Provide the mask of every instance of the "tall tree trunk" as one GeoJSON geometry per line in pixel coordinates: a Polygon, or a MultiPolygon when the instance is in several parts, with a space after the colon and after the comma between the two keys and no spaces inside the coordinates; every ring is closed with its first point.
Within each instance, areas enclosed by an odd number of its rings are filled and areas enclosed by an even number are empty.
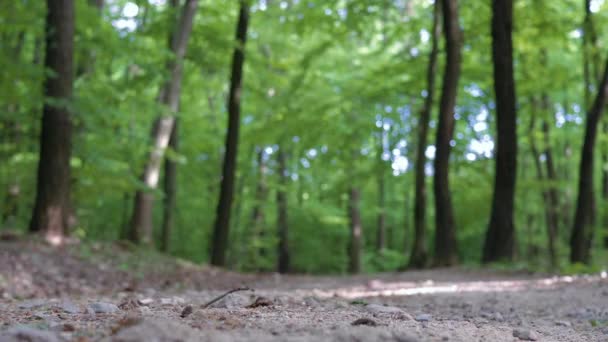
{"type": "Polygon", "coordinates": [[[68,223],[70,214],[70,167],[72,123],[67,101],[71,101],[73,81],[74,0],[47,0],[47,12],[45,32],[46,40],[45,68],[53,71],[54,75],[45,77],[44,92],[45,97],[54,99],[55,104],[45,103],[43,108],[42,129],[40,139],[40,154],[38,166],[36,197],[30,225],[30,232],[43,232],[47,240],[53,243],[60,243],[67,232],[68,223]]]}
{"type": "Polygon", "coordinates": [[[494,74],[494,86],[496,101],[497,140],[494,191],[491,216],[485,240],[482,259],[484,263],[500,261],[512,261],[514,257],[515,245],[515,231],[513,217],[516,176],[517,136],[515,84],[513,71],[512,26],[513,5],[512,0],[492,0],[493,11],[492,22],[492,43],[494,74]]]}
{"type": "Polygon", "coordinates": [[[386,248],[386,214],[385,199],[386,195],[385,186],[385,173],[383,169],[379,171],[378,178],[378,203],[379,211],[377,216],[376,247],[376,251],[381,251],[386,248]]]}
{"type": "MultiPolygon", "coordinates": [[[[258,176],[255,197],[255,201],[251,219],[252,219],[251,225],[252,229],[252,239],[258,239],[263,242],[265,239],[266,234],[265,219],[265,213],[264,209],[268,195],[268,188],[266,182],[266,163],[264,159],[265,154],[263,147],[260,147],[257,156],[258,176]]],[[[254,265],[256,264],[255,260],[259,257],[264,257],[267,253],[265,246],[262,245],[255,250],[251,260],[254,265]]]]}
{"type": "Polygon", "coordinates": [[[548,179],[550,183],[548,190],[548,199],[549,213],[554,224],[551,234],[556,241],[557,239],[559,230],[560,222],[559,214],[560,202],[559,200],[560,196],[558,192],[557,185],[558,177],[553,156],[550,128],[553,123],[553,113],[551,110],[548,96],[545,94],[542,95],[542,106],[545,117],[542,122],[542,128],[545,148],[544,149],[546,173],[548,179]]]}
{"type": "Polygon", "coordinates": [[[378,142],[377,178],[378,200],[378,208],[376,234],[376,250],[379,251],[383,250],[386,246],[386,216],[385,199],[386,195],[385,190],[385,164],[382,158],[384,151],[384,138],[386,133],[383,128],[382,128],[378,136],[379,144],[378,142]]]}
{"type": "MultiPolygon", "coordinates": [[[[177,194],[177,165],[175,161],[170,158],[166,158],[164,168],[164,190],[163,211],[163,217],[161,233],[161,239],[160,250],[163,252],[168,252],[171,238],[171,232],[173,231],[177,194]]],[[[176,153],[179,149],[179,119],[176,118],[171,134],[169,143],[169,147],[176,153]]]]}
{"type": "Polygon", "coordinates": [[[450,143],[452,139],[455,125],[455,118],[454,114],[460,73],[461,55],[461,32],[458,22],[458,0],[442,0],[443,22],[447,53],[440,104],[436,141],[436,153],[434,163],[434,182],[433,186],[435,198],[436,215],[435,216],[436,224],[434,265],[439,266],[447,266],[458,263],[456,232],[451,196],[449,186],[449,157],[451,148],[450,143]]]}
{"type": "Polygon", "coordinates": [[[415,177],[414,229],[415,235],[409,262],[409,268],[424,268],[428,262],[428,255],[426,243],[426,176],[425,172],[426,158],[425,152],[427,147],[428,133],[435,91],[435,75],[437,71],[437,59],[439,47],[439,40],[441,33],[440,16],[441,18],[441,4],[437,0],[434,5],[433,21],[433,25],[431,33],[431,50],[429,54],[429,60],[427,72],[427,93],[422,110],[420,114],[420,120],[418,126],[418,144],[416,150],[415,177]]]}
{"type": "MultiPolygon", "coordinates": [[[[604,237],[603,244],[604,248],[608,249],[608,213],[605,208],[608,208],[608,144],[604,143],[602,147],[602,155],[601,153],[602,161],[602,190],[603,210],[602,225],[604,228],[604,237]]],[[[602,126],[604,137],[608,136],[608,123],[604,122],[602,126]]]]}
{"type": "MultiPolygon", "coordinates": [[[[592,104],[592,89],[601,82],[601,74],[597,38],[591,7],[591,0],[584,0],[584,8],[585,14],[583,24],[583,38],[582,42],[584,87],[584,108],[589,109],[592,104]]],[[[597,221],[597,203],[595,195],[591,199],[590,222],[594,225],[597,221]]]]}
{"type": "Polygon", "coordinates": [[[605,107],[608,95],[608,58],[597,95],[590,110],[587,113],[585,133],[581,156],[579,175],[577,204],[570,243],[571,252],[570,257],[570,262],[590,263],[591,259],[591,246],[593,238],[592,206],[593,198],[593,176],[594,150],[597,133],[597,128],[600,117],[605,107]]]}
{"type": "Polygon", "coordinates": [[[131,220],[131,229],[129,238],[135,243],[152,244],[154,195],[150,190],[157,189],[161,165],[165,151],[169,143],[175,120],[174,114],[179,110],[183,62],[197,7],[198,0],[186,0],[182,10],[181,16],[173,33],[170,46],[175,58],[167,64],[167,68],[170,72],[170,78],[162,88],[159,95],[159,102],[168,107],[169,113],[162,114],[155,122],[151,135],[153,147],[141,178],[147,189],[136,191],[133,213],[131,220]]]}
{"type": "Polygon", "coordinates": [[[360,194],[359,189],[355,187],[351,187],[349,190],[349,200],[348,211],[350,231],[350,239],[348,251],[349,257],[349,264],[348,271],[353,274],[359,273],[361,270],[361,260],[362,238],[362,228],[359,208],[360,194]]]}
{"type": "MultiPolygon", "coordinates": [[[[545,218],[547,229],[547,239],[549,255],[549,260],[552,267],[555,267],[557,263],[555,246],[556,236],[556,228],[558,224],[559,218],[553,214],[555,209],[552,205],[550,190],[544,188],[541,193],[544,206],[545,218]]],[[[546,181],[549,171],[546,178],[544,174],[540,158],[540,154],[536,143],[535,134],[536,119],[538,108],[538,104],[536,99],[532,99],[532,116],[528,132],[529,139],[538,181],[542,183],[546,181]]]]}
{"type": "Polygon", "coordinates": [[[288,221],[288,211],[287,194],[288,176],[286,166],[286,153],[281,145],[278,152],[278,164],[279,186],[276,196],[278,214],[277,218],[278,234],[278,260],[277,271],[282,274],[288,273],[290,269],[289,232],[288,221]]]}
{"type": "Polygon", "coordinates": [[[245,55],[245,47],[247,35],[249,16],[249,6],[247,0],[241,0],[236,35],[237,46],[235,48],[233,56],[230,87],[230,91],[227,105],[228,109],[228,131],[226,137],[226,151],[223,166],[222,179],[220,192],[220,196],[217,208],[211,250],[211,264],[218,266],[224,266],[226,259],[226,251],[228,247],[228,243],[230,215],[233,195],[237,156],[238,140],[240,120],[240,108],[242,85],[243,67],[245,55]]]}

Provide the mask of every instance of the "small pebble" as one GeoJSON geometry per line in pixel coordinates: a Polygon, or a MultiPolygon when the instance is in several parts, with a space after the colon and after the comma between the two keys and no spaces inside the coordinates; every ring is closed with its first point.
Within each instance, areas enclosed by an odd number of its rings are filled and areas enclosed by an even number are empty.
{"type": "Polygon", "coordinates": [[[181,318],[185,318],[189,316],[193,312],[193,308],[190,304],[183,309],[183,310],[180,315],[181,318]]]}
{"type": "Polygon", "coordinates": [[[539,338],[538,334],[534,331],[526,329],[514,329],[513,332],[513,337],[515,337],[521,340],[526,341],[537,341],[539,338]]]}
{"type": "Polygon", "coordinates": [[[377,326],[378,324],[377,322],[369,318],[360,318],[351,323],[351,325],[356,326],[364,325],[367,326],[377,326]]]}
{"type": "Polygon", "coordinates": [[[89,305],[89,308],[95,313],[113,313],[119,311],[119,308],[115,304],[102,302],[97,302],[89,305]]]}
{"type": "Polygon", "coordinates": [[[432,318],[433,317],[429,314],[420,314],[415,317],[415,320],[419,322],[427,322],[431,320],[432,318]]]}

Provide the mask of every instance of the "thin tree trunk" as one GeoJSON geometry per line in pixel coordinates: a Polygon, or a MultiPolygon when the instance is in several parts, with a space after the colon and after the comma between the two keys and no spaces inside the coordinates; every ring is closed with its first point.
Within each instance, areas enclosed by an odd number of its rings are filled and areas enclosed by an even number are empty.
{"type": "MultiPolygon", "coordinates": [[[[549,255],[549,260],[552,267],[555,267],[557,263],[555,246],[556,236],[556,228],[558,224],[558,217],[553,215],[554,212],[551,201],[551,196],[549,190],[545,189],[541,192],[544,206],[544,210],[547,229],[547,239],[549,255]]],[[[536,118],[538,109],[537,100],[532,98],[532,117],[530,123],[528,134],[530,141],[531,151],[534,161],[538,181],[542,183],[546,181],[540,159],[540,154],[536,143],[535,134],[536,118]]]]}
{"type": "MultiPolygon", "coordinates": [[[[257,157],[258,175],[255,197],[255,201],[251,219],[252,219],[251,225],[252,229],[252,239],[259,239],[260,241],[264,241],[266,236],[265,217],[265,213],[264,209],[268,195],[268,188],[266,182],[266,164],[264,158],[265,155],[263,146],[258,151],[257,157]]],[[[255,250],[253,257],[252,264],[256,264],[255,260],[258,256],[263,258],[267,253],[266,249],[262,242],[260,247],[255,250]]]]}
{"type": "Polygon", "coordinates": [[[349,265],[348,270],[351,274],[355,274],[361,272],[361,259],[362,237],[362,229],[359,209],[360,193],[358,188],[352,187],[349,190],[349,201],[348,210],[350,230],[350,241],[348,250],[349,258],[349,265]]]}
{"type": "MultiPolygon", "coordinates": [[[[232,269],[237,268],[242,265],[242,261],[249,261],[247,253],[251,245],[249,230],[253,228],[245,224],[245,228],[241,228],[241,222],[244,204],[245,203],[244,192],[246,184],[251,172],[251,168],[247,168],[243,173],[237,175],[234,200],[234,220],[231,220],[231,235],[240,237],[235,241],[237,246],[235,249],[229,250],[233,252],[227,254],[227,265],[232,269]]],[[[255,154],[255,146],[249,149],[246,160],[251,161],[255,154]]]]}
{"type": "Polygon", "coordinates": [[[159,102],[168,107],[169,113],[164,114],[156,120],[151,135],[153,147],[141,178],[147,189],[136,191],[133,213],[131,220],[131,229],[129,238],[135,243],[152,244],[154,195],[150,190],[156,189],[158,185],[160,170],[165,151],[169,143],[175,120],[174,114],[179,110],[179,103],[181,92],[181,87],[183,60],[192,28],[194,16],[197,8],[198,0],[186,0],[182,10],[181,16],[171,40],[171,50],[176,57],[167,64],[167,68],[170,72],[170,77],[161,90],[159,96],[159,102]]]}
{"type": "Polygon", "coordinates": [[[42,129],[40,139],[40,156],[39,160],[35,203],[30,224],[30,232],[43,232],[48,241],[54,243],[60,243],[67,233],[68,223],[70,215],[70,168],[72,124],[71,117],[67,102],[71,100],[73,83],[74,0],[47,0],[47,6],[48,10],[46,20],[46,43],[45,68],[53,71],[55,75],[46,77],[44,88],[45,97],[61,101],[61,103],[50,104],[46,101],[43,108],[42,129]]]}
{"type": "Polygon", "coordinates": [[[288,176],[286,166],[286,159],[287,157],[283,147],[279,147],[278,156],[278,163],[279,185],[276,196],[278,214],[277,218],[278,234],[278,260],[277,271],[282,274],[288,273],[290,269],[289,233],[288,218],[287,188],[288,182],[288,176]]]}
{"type": "Polygon", "coordinates": [[[249,6],[247,0],[241,0],[236,35],[237,46],[235,48],[233,56],[229,97],[227,106],[228,110],[228,130],[225,143],[226,149],[223,167],[220,195],[216,213],[211,251],[211,264],[218,266],[224,266],[226,261],[226,253],[228,246],[228,242],[230,222],[230,216],[234,187],[234,181],[236,168],[239,128],[240,122],[240,108],[242,85],[243,68],[245,56],[245,47],[247,35],[249,16],[249,6]]]}
{"type": "Polygon", "coordinates": [[[550,184],[548,191],[548,205],[550,209],[550,213],[551,219],[554,224],[552,232],[553,239],[557,240],[560,225],[559,212],[560,202],[559,200],[560,196],[556,184],[558,180],[558,177],[553,156],[550,128],[553,123],[553,119],[549,122],[549,117],[553,117],[550,107],[548,95],[544,94],[542,96],[542,108],[546,117],[542,122],[542,128],[545,148],[544,150],[546,171],[547,179],[549,180],[550,184]]]}
{"type": "Polygon", "coordinates": [[[494,191],[491,216],[485,240],[482,259],[484,263],[500,261],[512,261],[514,257],[515,245],[515,230],[513,218],[517,163],[517,131],[515,83],[513,69],[512,26],[513,4],[512,0],[492,0],[493,11],[492,22],[492,39],[494,75],[494,86],[496,101],[497,141],[494,191]]]}
{"type": "Polygon", "coordinates": [[[570,257],[570,262],[591,263],[591,246],[593,238],[593,205],[593,176],[594,150],[597,133],[597,127],[599,123],[600,117],[605,107],[608,95],[608,58],[600,86],[593,105],[587,114],[585,133],[581,156],[579,175],[577,204],[570,243],[571,252],[570,257]]]}
{"type": "Polygon", "coordinates": [[[385,199],[386,195],[385,190],[385,177],[384,170],[380,170],[378,177],[378,200],[379,212],[377,218],[376,245],[376,251],[383,251],[386,247],[386,214],[385,199]]]}
{"type": "Polygon", "coordinates": [[[436,153],[434,163],[434,182],[433,186],[435,198],[436,215],[435,216],[436,224],[434,265],[439,266],[449,266],[458,263],[456,232],[451,196],[449,186],[449,159],[451,147],[450,143],[452,139],[455,125],[455,107],[460,73],[461,55],[461,32],[458,22],[458,0],[442,0],[443,24],[447,52],[440,106],[440,112],[437,130],[436,143],[436,153]]]}
{"type": "Polygon", "coordinates": [[[426,243],[426,180],[425,167],[427,162],[425,153],[427,147],[428,133],[435,92],[435,75],[437,72],[437,64],[439,45],[439,40],[441,33],[441,27],[440,23],[441,13],[441,4],[437,0],[434,5],[433,22],[433,26],[431,34],[431,42],[432,42],[427,72],[427,93],[422,110],[420,114],[420,120],[418,126],[418,144],[416,150],[415,175],[415,193],[414,216],[414,232],[415,236],[408,266],[411,268],[424,268],[428,262],[428,253],[426,243]]]}
{"type": "MultiPolygon", "coordinates": [[[[161,233],[161,239],[160,250],[163,252],[168,252],[170,244],[171,236],[173,229],[177,195],[177,165],[175,161],[169,158],[166,158],[164,168],[165,173],[164,178],[164,190],[163,213],[163,219],[161,233]]],[[[179,149],[179,119],[176,118],[170,138],[169,147],[176,153],[179,149]]]]}
{"type": "Polygon", "coordinates": [[[377,177],[378,201],[378,208],[376,234],[376,250],[380,251],[386,248],[386,216],[385,199],[386,195],[385,190],[385,165],[381,155],[384,153],[384,137],[386,133],[383,128],[382,128],[378,135],[378,140],[377,177]]]}

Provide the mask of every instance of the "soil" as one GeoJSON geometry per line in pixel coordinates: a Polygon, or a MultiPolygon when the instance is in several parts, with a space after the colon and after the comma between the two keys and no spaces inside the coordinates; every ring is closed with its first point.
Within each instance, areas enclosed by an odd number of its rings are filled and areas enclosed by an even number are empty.
{"type": "Polygon", "coordinates": [[[263,275],[239,274],[137,250],[125,244],[78,244],[56,249],[33,240],[0,241],[0,341],[333,341],[608,341],[608,281],[606,273],[580,276],[555,276],[506,271],[449,269],[353,276],[263,275]],[[211,301],[231,290],[238,290],[209,305],[211,301]]]}

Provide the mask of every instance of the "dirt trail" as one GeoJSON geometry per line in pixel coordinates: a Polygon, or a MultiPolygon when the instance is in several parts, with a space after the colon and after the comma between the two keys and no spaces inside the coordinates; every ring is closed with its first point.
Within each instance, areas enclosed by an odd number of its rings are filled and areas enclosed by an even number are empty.
{"type": "Polygon", "coordinates": [[[190,264],[158,256],[133,254],[124,246],[76,246],[59,252],[40,243],[18,242],[0,242],[0,341],[349,341],[608,341],[608,281],[605,274],[575,277],[546,277],[535,275],[454,269],[343,277],[285,276],[272,275],[256,276],[242,275],[190,264]],[[226,291],[244,285],[256,290],[233,293],[207,308],[202,306],[226,291]]]}

